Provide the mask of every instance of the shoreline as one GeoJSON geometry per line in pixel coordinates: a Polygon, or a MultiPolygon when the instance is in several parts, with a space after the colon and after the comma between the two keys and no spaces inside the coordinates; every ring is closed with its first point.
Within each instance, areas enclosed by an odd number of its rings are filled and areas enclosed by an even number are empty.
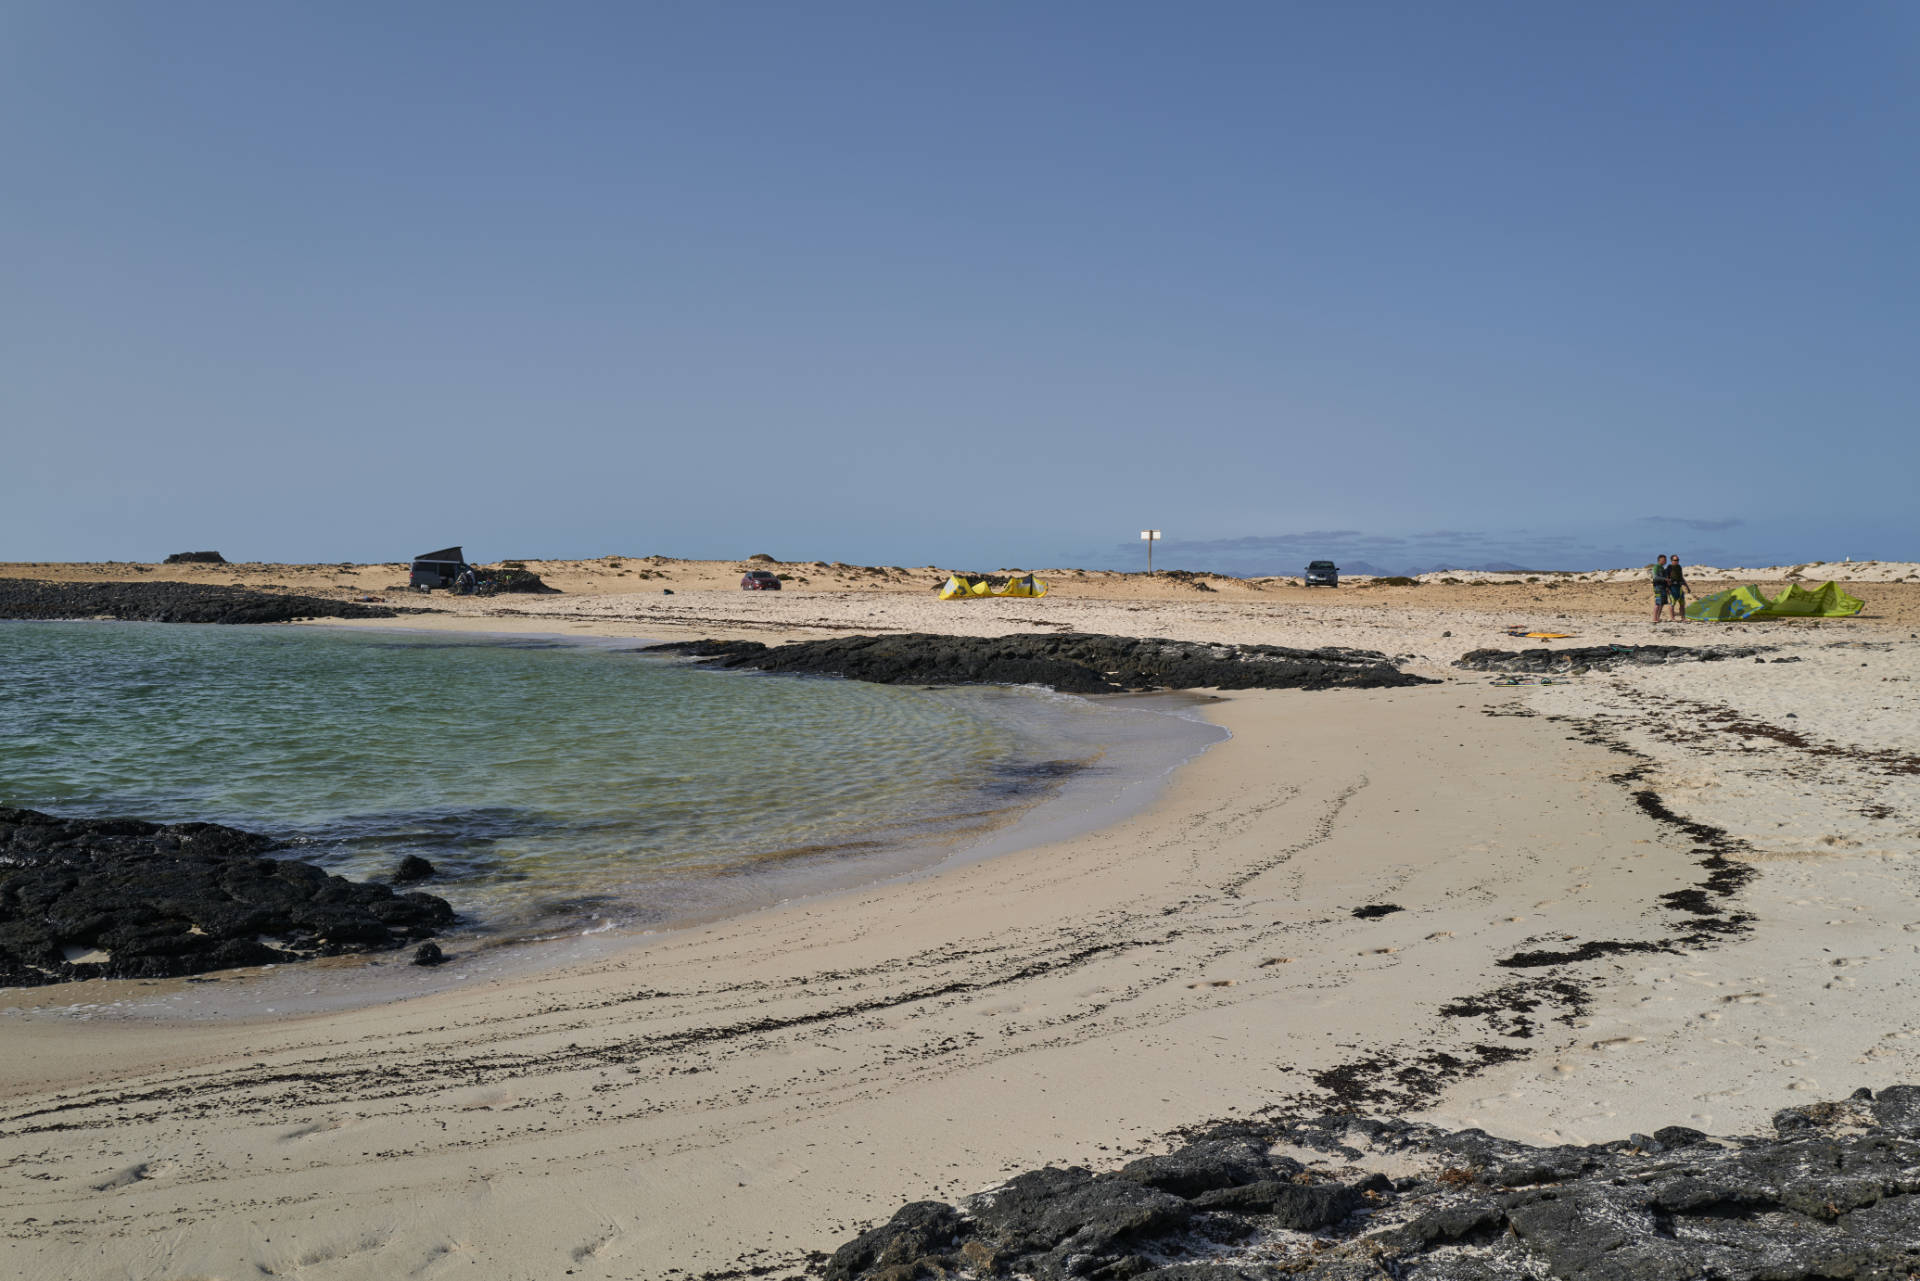
{"type": "MultiPolygon", "coordinates": [[[[245,1019],[266,1022],[414,999],[474,984],[534,977],[715,924],[941,874],[943,870],[1095,831],[1131,817],[1151,804],[1180,768],[1227,737],[1202,714],[1207,696],[1179,690],[1091,697],[1043,690],[1008,696],[1065,700],[1104,720],[1105,728],[1072,727],[1073,741],[1049,743],[1049,749],[1097,747],[1098,765],[1062,776],[1028,799],[993,801],[1003,811],[989,821],[958,825],[950,818],[910,829],[886,829],[883,848],[824,858],[765,856],[719,869],[668,876],[652,893],[668,888],[679,905],[666,919],[604,923],[563,934],[502,935],[484,926],[446,931],[436,941],[448,950],[447,960],[433,969],[409,968],[380,953],[361,953],[155,979],[99,979],[0,989],[0,1016],[160,1022],[245,1019]],[[722,885],[753,887],[721,900],[701,891],[722,885]]],[[[612,655],[628,654],[651,637],[583,635],[552,631],[420,626],[417,618],[400,618],[355,627],[337,619],[306,620],[306,625],[342,632],[427,636],[450,633],[479,644],[536,640],[612,655]]],[[[988,721],[1031,722],[1036,709],[1000,703],[971,713],[988,721]]],[[[845,834],[860,846],[872,845],[874,832],[864,827],[845,834]]],[[[452,884],[442,879],[423,884],[444,894],[452,884]]],[[[688,663],[665,654],[642,661],[688,663]]]]}
{"type": "MultiPolygon", "coordinates": [[[[1487,895],[1512,872],[1466,854],[1476,868],[1432,872],[1381,851],[1380,836],[1415,841],[1437,821],[1459,835],[1481,807],[1435,796],[1406,766],[1425,754],[1417,740],[1379,746],[1380,729],[1407,716],[1454,736],[1462,766],[1509,736],[1512,723],[1458,707],[1460,690],[1238,695],[1214,707],[1237,737],[1198,759],[1145,815],[1066,842],[690,932],[558,973],[279,1026],[264,1049],[253,1026],[140,1029],[136,1049],[111,1028],[65,1027],[32,1057],[42,1088],[82,1065],[107,1088],[58,1091],[82,1164],[178,1161],[208,1104],[240,1126],[213,1144],[225,1169],[259,1169],[292,1198],[292,1214],[255,1211],[244,1248],[277,1273],[301,1275],[300,1257],[372,1233],[403,1254],[346,1267],[341,1275],[373,1275],[459,1239],[502,1272],[593,1245],[578,1206],[615,1227],[584,1275],[620,1276],[773,1261],[832,1246],[912,1189],[956,1196],[1020,1167],[1148,1143],[1200,1117],[1251,1111],[1366,1059],[1406,1057],[1411,1030],[1469,1054],[1485,1037],[1434,1011],[1485,986],[1471,977],[1529,943],[1540,925],[1445,905],[1448,897],[1487,895]],[[1293,848],[1271,849],[1262,822],[1277,809],[1298,814],[1293,848]],[[496,1233],[466,1221],[480,1192],[516,1230],[496,1233]],[[1286,753],[1298,782],[1249,784],[1272,753],[1286,753]],[[445,1136],[484,1133],[505,1127],[488,1140],[478,1187],[471,1153],[445,1136]],[[616,1213],[595,1190],[611,1175],[633,1201],[616,1213]],[[1388,901],[1408,909],[1376,920],[1352,917],[1353,909],[1388,901]],[[165,1100],[190,1078],[199,1102],[185,1112],[165,1100]],[[355,1154],[371,1140],[392,1156],[370,1169],[355,1154]],[[1347,701],[1337,725],[1318,715],[1328,698],[1347,701]],[[132,1069],[131,1095],[105,1084],[132,1069]],[[778,1171],[805,1167],[807,1180],[787,1184],[778,1171]],[[1337,747],[1337,765],[1308,761],[1337,747]]],[[[139,1240],[138,1224],[244,1195],[204,1166],[189,1179],[144,1178],[112,1196],[56,1197],[62,1219],[94,1219],[77,1257],[96,1267],[123,1256],[89,1246],[110,1223],[139,1240]]],[[[165,1270],[190,1273],[243,1243],[217,1228],[166,1246],[165,1270]]],[[[38,1135],[18,1078],[9,1081],[0,1132],[38,1135]]],[[[1609,787],[1589,798],[1614,823],[1656,827],[1609,787]]],[[[1537,865],[1519,879],[1543,894],[1565,879],[1537,865]]],[[[1685,889],[1680,869],[1647,867],[1654,889],[1685,889]]],[[[1601,901],[1628,929],[1645,902],[1601,901]]],[[[1595,859],[1613,857],[1598,841],[1567,831],[1595,859]]]]}
{"type": "MultiPolygon", "coordinates": [[[[1640,787],[1682,821],[1738,828],[1753,800],[1813,788],[1840,824],[1849,807],[1903,803],[1906,775],[1871,776],[1827,748],[1844,731],[1896,742],[1905,720],[1863,721],[1841,692],[1871,690],[1892,706],[1919,663],[1885,628],[1832,631],[1774,629],[1790,668],[1733,663],[1630,669],[1563,687],[1500,689],[1452,670],[1447,684],[1395,691],[1239,692],[1208,706],[1235,737],[1190,763],[1148,810],[1110,828],[925,877],[719,924],[552,975],[270,1026],[116,1029],[80,1025],[35,1038],[0,1081],[0,1134],[38,1151],[35,1181],[4,1184],[10,1203],[51,1226],[0,1247],[31,1278],[103,1271],[222,1275],[239,1259],[286,1277],[384,1276],[445,1262],[505,1274],[623,1277],[765,1268],[784,1275],[920,1196],[950,1200],[1049,1161],[1111,1167],[1199,1121],[1429,1084],[1375,1101],[1517,1138],[1586,1142],[1678,1122],[1721,1133],[1754,1128],[1783,1104],[1920,1076],[1920,1010],[1902,986],[1913,887],[1896,821],[1861,853],[1730,860],[1755,872],[1731,897],[1715,895],[1692,832],[1657,815],[1623,783],[1620,751],[1578,733],[1591,723],[1646,759],[1640,787]],[[1661,691],[1711,709],[1794,701],[1803,748],[1760,733],[1668,742],[1661,691]],[[1658,950],[1698,916],[1670,896],[1755,917],[1739,939],[1658,950]],[[1539,966],[1502,966],[1528,954],[1585,954],[1539,966]]],[[[1430,638],[1440,624],[1418,618],[1402,634],[1430,638]]]]}

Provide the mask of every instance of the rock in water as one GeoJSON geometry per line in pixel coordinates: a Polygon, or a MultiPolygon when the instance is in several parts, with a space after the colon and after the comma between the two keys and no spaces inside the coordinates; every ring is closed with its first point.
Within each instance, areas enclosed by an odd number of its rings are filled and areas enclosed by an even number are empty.
{"type": "Polygon", "coordinates": [[[428,937],[454,923],[454,912],[444,900],[420,892],[396,893],[387,886],[352,882],[299,860],[266,857],[279,843],[265,837],[206,822],[163,825],[131,819],[63,819],[30,810],[0,808],[0,985],[21,986],[82,979],[167,977],[361,951],[391,950],[428,937]]]}
{"type": "Polygon", "coordinates": [[[1071,633],[1049,636],[972,637],[925,634],[831,638],[770,647],[760,642],[703,640],[652,646],[643,652],[679,654],[705,659],[714,667],[838,676],[876,683],[931,685],[962,684],[1036,684],[1071,693],[1107,693],[1137,690],[1285,688],[1304,689],[1401,687],[1437,683],[1399,670],[1383,653],[1333,647],[1305,650],[1259,645],[1235,646],[1071,633]]]}
{"type": "Polygon", "coordinates": [[[427,967],[437,966],[446,962],[447,958],[437,944],[430,942],[420,944],[416,950],[411,963],[416,966],[427,967]]]}
{"type": "Polygon", "coordinates": [[[22,579],[0,579],[0,618],[46,620],[107,618],[134,621],[240,624],[283,622],[306,618],[392,618],[399,613],[395,609],[292,594],[276,594],[226,586],[172,582],[121,582],[69,583],[22,579]]]}
{"type": "Polygon", "coordinates": [[[394,884],[408,884],[431,878],[436,874],[436,869],[431,862],[417,855],[406,855],[395,870],[391,878],[394,884]]]}

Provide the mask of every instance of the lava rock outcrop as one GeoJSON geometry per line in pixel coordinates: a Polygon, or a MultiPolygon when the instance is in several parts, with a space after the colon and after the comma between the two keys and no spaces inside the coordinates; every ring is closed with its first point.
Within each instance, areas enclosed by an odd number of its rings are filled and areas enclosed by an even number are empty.
{"type": "Polygon", "coordinates": [[[1629,646],[1606,645],[1557,649],[1543,647],[1517,651],[1478,648],[1465,654],[1452,665],[1466,670],[1525,673],[1548,673],[1639,664],[1646,665],[1693,662],[1708,662],[1750,657],[1768,650],[1770,646],[1696,646],[1643,645],[1629,646]]]}
{"type": "Polygon", "coordinates": [[[220,552],[211,550],[207,551],[181,552],[170,554],[164,559],[166,564],[200,563],[215,564],[224,564],[228,563],[220,552]]]}
{"type": "Polygon", "coordinates": [[[391,618],[400,613],[396,609],[295,594],[279,594],[219,585],[172,582],[116,582],[76,583],[21,579],[0,579],[0,618],[46,620],[110,618],[131,621],[238,624],[272,623],[314,618],[391,618]]]}
{"type": "Polygon", "coordinates": [[[347,880],[298,859],[266,857],[280,845],[266,837],[207,822],[164,825],[132,819],[67,819],[25,809],[0,808],[0,986],[24,986],[83,979],[168,977],[352,952],[389,950],[425,939],[454,923],[454,910],[440,897],[347,880]]]}
{"type": "Polygon", "coordinates": [[[503,566],[499,568],[484,571],[484,575],[492,580],[496,591],[502,593],[545,594],[559,594],[559,589],[547,585],[536,572],[517,566],[503,566]]]}
{"type": "Polygon", "coordinates": [[[835,1251],[825,1269],[826,1281],[902,1281],[906,1278],[1129,1278],[1135,1281],[1541,1281],[1645,1281],[1650,1278],[1785,1281],[1819,1278],[1906,1278],[1920,1270],[1920,1087],[1903,1085],[1776,1113],[1772,1135],[1716,1139],[1677,1125],[1603,1144],[1546,1148],[1399,1120],[1337,1114],[1310,1119],[1231,1123],[1174,1152],[1099,1175],[1077,1168],[1032,1171],[956,1206],[918,1201],[835,1251]]]}
{"type": "Polygon", "coordinates": [[[1259,645],[1220,645],[1075,633],[1046,636],[972,637],[910,633],[886,636],[857,636],[806,641],[771,647],[759,642],[706,640],[651,646],[642,652],[693,656],[714,667],[835,676],[883,684],[1035,684],[1070,693],[1089,694],[1144,690],[1388,688],[1436,683],[1397,669],[1384,653],[1333,647],[1305,650],[1259,645]]]}

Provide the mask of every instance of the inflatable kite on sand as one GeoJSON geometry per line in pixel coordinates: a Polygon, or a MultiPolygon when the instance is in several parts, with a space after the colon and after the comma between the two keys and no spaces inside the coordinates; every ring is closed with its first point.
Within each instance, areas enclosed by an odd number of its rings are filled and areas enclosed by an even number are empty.
{"type": "Polygon", "coordinates": [[[1810,617],[1848,617],[1859,613],[1865,602],[1844,592],[1830,580],[1812,591],[1791,583],[1772,600],[1767,599],[1757,586],[1740,586],[1699,599],[1687,606],[1685,612],[1688,618],[1703,621],[1734,621],[1810,617]]]}
{"type": "Polygon", "coordinates": [[[939,590],[938,599],[946,600],[998,597],[1024,597],[1035,598],[1045,596],[1047,589],[1045,582],[1031,574],[1010,579],[1002,587],[995,589],[988,578],[954,573],[939,590]]]}

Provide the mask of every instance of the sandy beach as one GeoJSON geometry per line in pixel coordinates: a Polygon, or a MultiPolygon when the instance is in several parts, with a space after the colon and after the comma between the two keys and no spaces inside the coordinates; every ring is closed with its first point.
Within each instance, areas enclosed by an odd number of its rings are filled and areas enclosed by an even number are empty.
{"type": "MultiPolygon", "coordinates": [[[[793,638],[899,630],[991,635],[1053,631],[1380,650],[1441,683],[1405,690],[1231,692],[1204,708],[1233,737],[1182,768],[1144,814],[1063,842],[660,936],[587,964],[339,1014],[184,1024],[117,1021],[80,1011],[165,985],[102,982],[0,993],[0,1257],[23,1278],[788,1275],[909,1199],[956,1197],[1046,1161],[1110,1167],[1194,1123],[1274,1109],[1355,1105],[1534,1139],[1588,1141],[1676,1123],[1720,1133],[1760,1127],[1777,1107],[1920,1078],[1920,1002],[1905,968],[1919,949],[1920,590],[1913,565],[1778,567],[1693,575],[1696,586],[1844,579],[1869,605],[1855,620],[1655,626],[1638,576],[1488,575],[1314,592],[1280,581],[1057,573],[1048,598],[939,604],[928,590],[939,571],[786,563],[787,591],[739,593],[740,563],[613,557],[597,562],[524,562],[564,594],[464,601],[373,625],[649,637],[793,638]],[[1514,625],[1577,634],[1553,645],[1764,645],[1757,659],[1598,668],[1553,685],[1501,687],[1450,664],[1467,650],[1538,645],[1506,634],[1514,625]]],[[[393,566],[13,566],[0,576],[194,581],[406,599],[393,566]]]]}

